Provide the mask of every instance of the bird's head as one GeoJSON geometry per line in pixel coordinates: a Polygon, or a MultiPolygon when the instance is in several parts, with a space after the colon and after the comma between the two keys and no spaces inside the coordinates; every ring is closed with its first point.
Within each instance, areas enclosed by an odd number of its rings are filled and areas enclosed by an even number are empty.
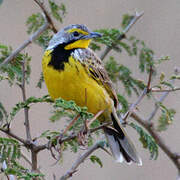
{"type": "Polygon", "coordinates": [[[73,24],[75,25],[70,25],[66,27],[61,30],[56,34],[53,37],[50,41],[47,50],[49,50],[53,49],[59,45],[62,44],[64,45],[64,49],[68,50],[72,49],[81,48],[87,48],[92,38],[101,37],[101,34],[99,33],[90,31],[86,26],[77,24],[73,24]]]}

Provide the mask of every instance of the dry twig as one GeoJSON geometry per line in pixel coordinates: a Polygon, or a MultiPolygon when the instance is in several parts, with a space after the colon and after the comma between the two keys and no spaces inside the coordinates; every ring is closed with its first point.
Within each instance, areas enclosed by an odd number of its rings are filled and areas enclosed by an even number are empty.
{"type": "Polygon", "coordinates": [[[97,143],[92,146],[84,153],[74,162],[72,166],[60,179],[61,180],[65,180],[71,177],[72,177],[72,176],[76,171],[77,173],[77,169],[81,163],[83,163],[86,158],[96,150],[100,148],[102,148],[102,147],[99,142],[97,143]]]}

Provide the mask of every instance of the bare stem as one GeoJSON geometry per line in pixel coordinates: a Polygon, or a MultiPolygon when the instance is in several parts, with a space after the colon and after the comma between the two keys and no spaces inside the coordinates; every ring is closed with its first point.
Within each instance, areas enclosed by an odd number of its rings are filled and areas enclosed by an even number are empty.
{"type": "MultiPolygon", "coordinates": [[[[22,153],[24,152],[21,152],[21,156],[32,168],[32,163],[31,162],[28,158],[28,156],[27,158],[25,154],[22,153]]],[[[42,173],[39,168],[36,170],[37,172],[42,174],[42,173]]],[[[43,180],[45,180],[45,178],[43,177],[40,178],[43,180]]]]}
{"type": "MultiPolygon", "coordinates": [[[[31,140],[30,126],[29,121],[29,111],[27,107],[25,107],[24,110],[25,120],[26,136],[28,141],[30,142],[31,140]]],[[[21,87],[23,100],[25,103],[26,99],[26,95],[25,82],[26,74],[25,63],[27,62],[23,61],[22,64],[22,71],[23,73],[21,86],[19,87],[21,87]]]]}
{"type": "Polygon", "coordinates": [[[6,129],[0,128],[0,132],[1,131],[13,138],[17,140],[25,145],[27,145],[27,144],[26,140],[18,136],[11,131],[9,130],[11,129],[4,130],[6,129]]]}
{"type": "MultiPolygon", "coordinates": [[[[37,153],[38,152],[34,151],[33,147],[31,150],[31,154],[32,168],[33,173],[34,172],[38,172],[37,161],[37,153]]],[[[33,180],[39,180],[37,178],[33,178],[33,180]]]]}
{"type": "Polygon", "coordinates": [[[76,171],[77,173],[77,169],[80,164],[83,163],[86,158],[96,150],[99,148],[101,148],[101,146],[99,142],[89,148],[86,152],[81,155],[73,164],[71,168],[59,179],[61,180],[65,180],[71,177],[72,177],[72,176],[76,171]]]}
{"type": "Polygon", "coordinates": [[[180,90],[180,88],[166,89],[157,89],[153,88],[152,87],[151,92],[171,92],[180,90]]]}
{"type": "MultiPolygon", "coordinates": [[[[137,20],[141,18],[144,13],[145,12],[138,13],[137,11],[134,16],[130,22],[122,32],[122,34],[120,34],[117,38],[117,40],[121,40],[125,38],[127,36],[125,36],[126,34],[130,29],[137,21],[137,20]]],[[[116,47],[116,44],[112,44],[111,48],[110,46],[109,48],[108,45],[102,53],[100,57],[100,58],[102,61],[113,48],[115,45],[116,47]]]]}

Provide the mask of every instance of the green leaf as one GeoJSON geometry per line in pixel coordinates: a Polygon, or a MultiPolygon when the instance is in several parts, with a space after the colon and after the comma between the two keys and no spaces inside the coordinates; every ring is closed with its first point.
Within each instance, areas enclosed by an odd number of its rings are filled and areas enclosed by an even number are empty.
{"type": "Polygon", "coordinates": [[[2,172],[5,173],[7,175],[15,175],[17,178],[18,179],[30,180],[36,178],[40,179],[38,178],[45,176],[41,173],[37,173],[31,172],[31,170],[25,168],[16,161],[12,161],[9,163],[8,161],[7,165],[8,165],[7,169],[6,169],[2,172]]]}
{"type": "MultiPolygon", "coordinates": [[[[28,26],[27,33],[30,34],[31,34],[37,31],[45,22],[45,21],[41,13],[35,13],[37,14],[33,14],[29,17],[28,18],[26,22],[27,28],[28,26]]],[[[42,47],[44,49],[46,49],[50,40],[52,37],[52,31],[49,29],[45,30],[35,41],[35,43],[36,43],[42,47]]]]}
{"type": "Polygon", "coordinates": [[[15,105],[16,106],[12,108],[12,110],[10,114],[11,119],[11,121],[14,117],[21,109],[25,108],[29,108],[31,104],[40,103],[46,102],[48,103],[52,103],[51,97],[50,99],[48,95],[46,95],[40,98],[37,98],[33,96],[28,98],[25,102],[20,102],[15,105]]]}
{"type": "Polygon", "coordinates": [[[53,104],[54,110],[55,108],[54,114],[59,112],[60,111],[71,110],[75,113],[80,114],[81,118],[84,119],[88,119],[93,117],[93,114],[88,112],[87,111],[87,107],[81,107],[76,105],[74,101],[68,101],[61,99],[63,98],[58,98],[57,100],[56,98],[54,105],[53,104]]]}
{"type": "Polygon", "coordinates": [[[37,87],[41,89],[42,88],[42,84],[44,81],[43,73],[41,71],[39,80],[36,86],[37,87]]]}
{"type": "Polygon", "coordinates": [[[162,72],[160,76],[160,81],[162,82],[164,80],[165,76],[166,75],[162,72]]]}
{"type": "Polygon", "coordinates": [[[29,34],[33,33],[39,29],[45,22],[45,21],[41,13],[35,13],[37,14],[33,14],[29,17],[28,18],[26,22],[26,24],[28,28],[27,33],[29,34]]]}
{"type": "MultiPolygon", "coordinates": [[[[19,53],[15,58],[6,65],[2,66],[0,70],[1,76],[0,80],[6,80],[8,81],[10,85],[16,84],[20,84],[22,81],[23,74],[22,67],[22,62],[25,62],[25,79],[28,84],[29,82],[29,81],[31,70],[30,64],[31,58],[27,53],[19,53]]],[[[2,63],[12,52],[12,48],[4,45],[0,45],[0,63],[2,63]]]]}
{"type": "Polygon", "coordinates": [[[133,91],[138,97],[141,90],[145,88],[145,83],[144,85],[143,81],[136,79],[133,77],[132,77],[130,69],[129,69],[125,66],[121,64],[120,66],[117,62],[118,61],[115,61],[114,57],[111,56],[107,62],[106,61],[105,67],[108,73],[108,74],[113,82],[117,82],[119,80],[121,81],[123,85],[128,96],[131,96],[133,91]]]}
{"type": "Polygon", "coordinates": [[[55,19],[62,23],[63,21],[63,19],[66,13],[66,8],[64,4],[62,2],[60,5],[56,4],[53,0],[48,0],[51,11],[51,13],[54,17],[55,19]]]}
{"type": "Polygon", "coordinates": [[[3,0],[0,0],[0,7],[3,2],[3,0]]]}
{"type": "Polygon", "coordinates": [[[122,18],[122,21],[121,25],[123,29],[126,28],[127,24],[128,26],[129,24],[133,18],[134,16],[128,14],[124,14],[122,18]]]}
{"type": "Polygon", "coordinates": [[[128,102],[125,97],[120,94],[117,94],[119,103],[122,105],[122,109],[121,112],[123,113],[127,112],[129,107],[128,102]]]}
{"type": "Polygon", "coordinates": [[[154,63],[159,64],[161,64],[163,62],[171,60],[170,59],[170,57],[168,56],[164,56],[160,58],[154,63]]]}
{"type": "Polygon", "coordinates": [[[180,80],[180,76],[174,75],[169,78],[171,79],[175,79],[180,80]]]}
{"type": "Polygon", "coordinates": [[[168,126],[171,125],[174,119],[174,118],[176,111],[173,109],[169,109],[161,103],[159,103],[161,110],[161,114],[158,120],[158,131],[163,131],[167,130],[168,126]]]}
{"type": "Polygon", "coordinates": [[[90,158],[91,162],[94,163],[100,164],[99,165],[102,169],[103,166],[102,162],[100,158],[94,155],[91,155],[90,158]]]}
{"type": "Polygon", "coordinates": [[[5,108],[1,102],[0,103],[0,121],[3,121],[4,119],[7,120],[8,118],[8,114],[5,108]]]}
{"type": "Polygon", "coordinates": [[[11,161],[12,160],[19,159],[20,157],[21,151],[19,142],[13,139],[8,138],[0,137],[0,149],[1,151],[0,162],[3,162],[4,160],[6,161],[7,159],[11,161]]]}
{"type": "Polygon", "coordinates": [[[150,159],[152,159],[156,160],[158,156],[158,147],[155,141],[152,136],[151,136],[144,131],[141,127],[136,124],[132,123],[130,123],[130,126],[135,129],[138,133],[140,137],[139,139],[145,149],[148,149],[150,153],[150,159]]]}

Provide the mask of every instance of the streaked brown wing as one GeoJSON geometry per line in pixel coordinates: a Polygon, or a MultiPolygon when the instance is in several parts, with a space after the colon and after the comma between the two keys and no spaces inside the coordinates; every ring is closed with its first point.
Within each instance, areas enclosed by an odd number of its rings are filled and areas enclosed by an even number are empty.
{"type": "Polygon", "coordinates": [[[118,104],[118,100],[117,95],[113,87],[113,86],[112,82],[109,77],[107,71],[106,71],[102,62],[96,55],[92,50],[88,49],[86,49],[84,59],[85,64],[89,73],[91,77],[97,81],[100,85],[104,86],[104,87],[109,94],[111,98],[112,98],[114,102],[115,108],[117,108],[118,104]]]}

